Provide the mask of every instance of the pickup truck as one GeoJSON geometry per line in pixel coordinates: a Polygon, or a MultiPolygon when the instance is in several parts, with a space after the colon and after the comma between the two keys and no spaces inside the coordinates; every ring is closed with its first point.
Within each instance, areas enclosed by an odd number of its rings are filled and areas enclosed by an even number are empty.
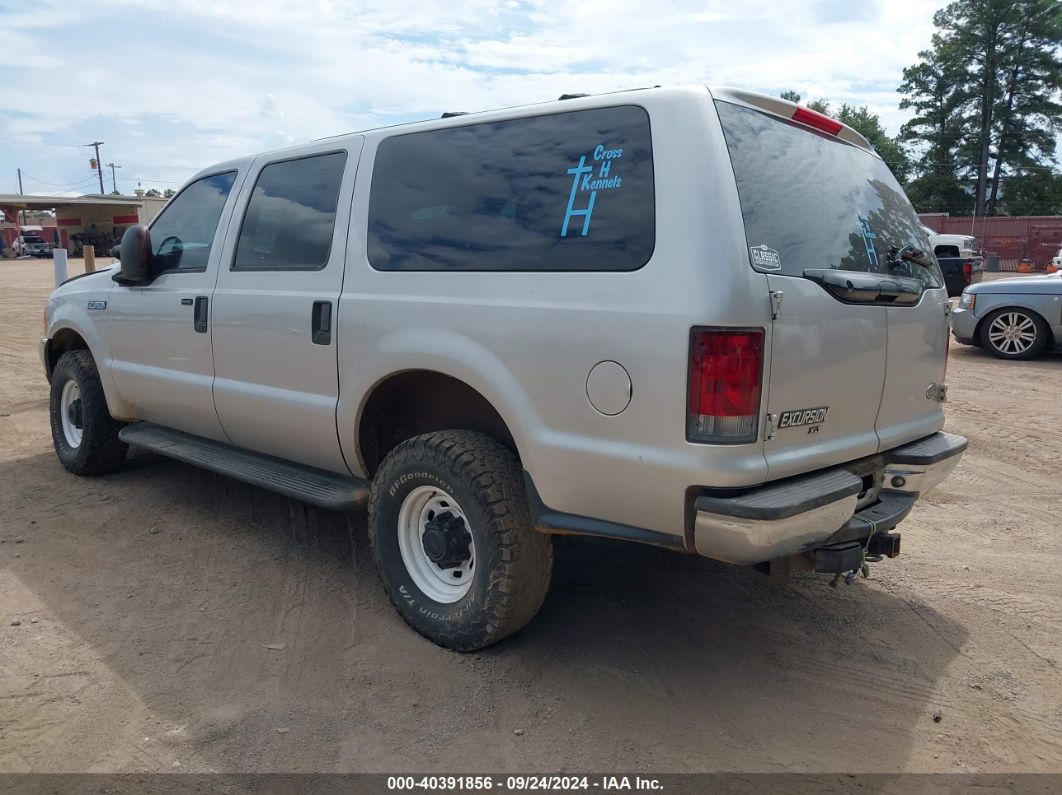
{"type": "Polygon", "coordinates": [[[334,510],[367,510],[370,541],[383,585],[401,618],[430,640],[458,651],[481,648],[518,630],[534,616],[549,589],[554,534],[576,534],[633,541],[781,575],[811,569],[848,583],[872,563],[900,554],[899,522],[958,464],[967,440],[943,431],[949,305],[942,276],[913,208],[887,166],[862,136],[839,121],[784,100],[738,89],[691,86],[562,98],[554,102],[367,131],[213,165],[195,176],[148,226],[131,226],[120,243],[120,267],[70,279],[47,300],[40,354],[50,388],[51,429],[57,458],[73,474],[90,475],[119,468],[130,444],[334,510]]]}
{"type": "Polygon", "coordinates": [[[937,258],[949,297],[957,297],[982,274],[984,268],[983,259],[977,256],[964,257],[954,256],[938,256],[937,258]]]}

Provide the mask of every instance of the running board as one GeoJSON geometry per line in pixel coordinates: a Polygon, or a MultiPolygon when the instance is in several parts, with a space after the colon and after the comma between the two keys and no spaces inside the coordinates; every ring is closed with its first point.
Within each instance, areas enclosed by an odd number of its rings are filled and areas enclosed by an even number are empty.
{"type": "Polygon", "coordinates": [[[368,499],[369,489],[367,481],[349,476],[344,476],[206,439],[145,422],[125,426],[118,435],[122,441],[180,461],[331,510],[344,511],[364,506],[368,499]]]}

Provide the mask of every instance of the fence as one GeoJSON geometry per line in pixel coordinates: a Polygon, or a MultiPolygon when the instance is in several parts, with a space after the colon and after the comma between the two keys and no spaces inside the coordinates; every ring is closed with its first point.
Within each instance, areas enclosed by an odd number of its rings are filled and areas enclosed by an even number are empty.
{"type": "Polygon", "coordinates": [[[941,234],[960,234],[975,236],[975,249],[983,253],[987,270],[1017,271],[1024,260],[1033,270],[1043,271],[1062,246],[1062,216],[1032,216],[956,217],[940,214],[920,214],[920,218],[923,224],[941,234]]]}

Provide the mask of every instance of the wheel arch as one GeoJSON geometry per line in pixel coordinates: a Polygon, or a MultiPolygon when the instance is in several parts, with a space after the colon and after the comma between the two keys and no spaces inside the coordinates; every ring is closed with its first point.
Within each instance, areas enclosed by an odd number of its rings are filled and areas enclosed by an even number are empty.
{"type": "Polygon", "coordinates": [[[386,455],[400,443],[421,434],[446,430],[468,430],[478,432],[494,439],[520,457],[518,445],[508,423],[492,401],[464,380],[440,371],[426,368],[412,368],[394,372],[380,379],[367,391],[357,416],[355,437],[358,460],[365,474],[371,478],[386,455]]]}
{"type": "Polygon", "coordinates": [[[45,342],[45,362],[46,372],[49,382],[61,356],[68,352],[76,350],[86,350],[92,355],[92,351],[85,337],[76,329],[69,327],[62,327],[53,331],[52,336],[45,342]]]}

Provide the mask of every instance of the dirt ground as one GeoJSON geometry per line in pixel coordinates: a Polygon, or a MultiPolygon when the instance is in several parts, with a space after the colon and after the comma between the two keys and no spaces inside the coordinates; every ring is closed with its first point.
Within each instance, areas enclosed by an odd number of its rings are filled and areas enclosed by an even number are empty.
{"type": "Polygon", "coordinates": [[[265,771],[514,771],[971,772],[1062,771],[1062,555],[1059,537],[1062,508],[1062,358],[1010,364],[963,345],[952,347],[947,429],[968,436],[971,447],[956,474],[918,505],[903,527],[902,557],[873,567],[872,579],[832,590],[826,576],[804,575],[783,584],[714,562],[617,542],[559,539],[554,586],[541,614],[523,633],[496,647],[470,656],[446,652],[417,637],[398,620],[377,582],[360,517],[331,514],[158,457],[139,454],[119,473],[85,480],[66,474],[52,453],[47,417],[47,390],[37,359],[41,306],[51,284],[51,262],[0,262],[0,772],[265,771]]]}

